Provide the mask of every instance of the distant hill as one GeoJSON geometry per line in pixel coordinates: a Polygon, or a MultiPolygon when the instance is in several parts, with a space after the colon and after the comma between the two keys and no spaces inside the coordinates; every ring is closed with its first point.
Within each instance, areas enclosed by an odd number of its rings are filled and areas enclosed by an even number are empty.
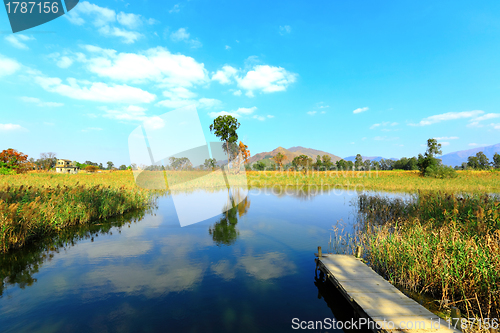
{"type": "Polygon", "coordinates": [[[335,162],[341,159],[340,157],[327,152],[322,151],[309,148],[306,148],[298,146],[287,149],[282,147],[278,147],[270,152],[264,152],[256,154],[249,159],[249,163],[253,163],[262,160],[269,160],[280,152],[287,157],[285,164],[290,162],[297,156],[301,155],[305,155],[311,157],[315,161],[317,155],[324,156],[322,155],[327,155],[331,157],[332,162],[335,162]]]}
{"type": "MultiPolygon", "coordinates": [[[[379,161],[383,159],[385,160],[388,159],[383,157],[377,156],[362,156],[363,161],[367,160],[372,161],[379,161]]],[[[356,156],[349,156],[345,158],[344,159],[344,160],[349,161],[355,161],[356,156]]],[[[395,158],[389,158],[389,160],[398,160],[395,158]]]]}
{"type": "Polygon", "coordinates": [[[439,157],[444,165],[448,165],[453,167],[458,165],[459,167],[463,162],[467,162],[467,158],[470,156],[473,156],[482,151],[486,155],[490,161],[493,161],[493,155],[496,153],[500,153],[500,143],[494,145],[476,148],[449,153],[439,157]]]}

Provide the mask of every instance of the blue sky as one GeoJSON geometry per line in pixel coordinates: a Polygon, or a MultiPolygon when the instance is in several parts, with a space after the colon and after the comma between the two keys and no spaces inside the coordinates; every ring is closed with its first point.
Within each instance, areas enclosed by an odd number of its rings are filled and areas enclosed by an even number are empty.
{"type": "Polygon", "coordinates": [[[359,153],[366,156],[409,157],[423,152],[427,138],[434,137],[443,143],[443,153],[500,143],[500,2],[434,1],[405,2],[401,1],[288,1],[284,2],[186,1],[142,1],[118,1],[81,2],[68,14],[49,23],[12,35],[6,12],[0,10],[0,149],[15,148],[35,158],[42,152],[55,151],[58,157],[81,161],[90,160],[102,163],[129,164],[127,140],[132,130],[144,121],[155,121],[155,117],[185,105],[196,105],[207,141],[217,140],[207,129],[216,115],[231,113],[241,122],[239,134],[253,154],[282,147],[301,146],[323,150],[343,157],[359,153]]]}

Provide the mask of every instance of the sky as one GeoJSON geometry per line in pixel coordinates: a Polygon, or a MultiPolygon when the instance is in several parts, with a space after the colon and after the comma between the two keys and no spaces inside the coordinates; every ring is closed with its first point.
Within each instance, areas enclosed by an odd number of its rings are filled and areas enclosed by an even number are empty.
{"type": "Polygon", "coordinates": [[[242,124],[237,133],[253,154],[284,147],[301,146],[325,151],[343,157],[359,154],[389,158],[411,157],[424,152],[427,139],[436,137],[446,153],[500,143],[500,2],[496,1],[298,1],[134,1],[104,0],[97,2],[82,1],[67,14],[40,26],[13,34],[5,11],[0,10],[0,149],[14,148],[35,158],[44,152],[55,152],[59,158],[129,165],[128,136],[142,122],[155,122],[158,116],[184,106],[195,106],[207,141],[218,141],[208,127],[218,115],[231,114],[242,124]]]}

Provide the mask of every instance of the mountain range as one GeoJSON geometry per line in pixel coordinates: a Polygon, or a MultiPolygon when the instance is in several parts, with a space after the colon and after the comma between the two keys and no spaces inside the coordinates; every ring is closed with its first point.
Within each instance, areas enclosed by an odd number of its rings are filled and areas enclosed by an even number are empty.
{"type": "MultiPolygon", "coordinates": [[[[255,155],[250,158],[248,162],[253,163],[262,160],[270,162],[271,158],[278,154],[280,152],[288,158],[283,162],[286,164],[291,162],[296,156],[303,155],[309,156],[315,161],[317,155],[324,156],[322,155],[327,155],[331,157],[332,162],[336,162],[342,158],[333,154],[326,152],[309,148],[306,148],[298,146],[287,149],[279,147],[269,152],[263,152],[255,155]]],[[[476,154],[481,151],[487,156],[490,161],[493,161],[493,156],[496,152],[500,154],[500,143],[494,145],[453,152],[443,155],[438,158],[442,159],[442,163],[453,167],[456,166],[460,166],[463,162],[467,162],[467,157],[476,155],[476,154]]],[[[362,156],[363,160],[378,161],[385,158],[378,156],[362,156]]],[[[350,161],[355,161],[355,156],[348,156],[343,160],[350,161]]],[[[395,158],[388,158],[394,160],[398,160],[395,158]]]]}
{"type": "Polygon", "coordinates": [[[341,160],[341,157],[335,155],[327,152],[322,151],[309,148],[305,148],[300,146],[296,146],[288,149],[282,148],[284,147],[279,147],[269,152],[264,152],[257,154],[253,156],[249,159],[249,163],[253,163],[262,160],[269,160],[280,152],[286,156],[285,164],[290,163],[296,156],[303,155],[310,157],[315,161],[318,154],[319,156],[327,155],[331,157],[331,161],[335,163],[337,161],[341,160]]]}
{"type": "Polygon", "coordinates": [[[467,150],[459,151],[443,155],[439,157],[444,165],[455,166],[460,166],[463,162],[467,162],[467,158],[470,156],[473,156],[482,151],[488,158],[491,163],[493,160],[493,156],[496,152],[500,154],[500,143],[494,145],[482,147],[475,148],[467,150]]]}
{"type": "MultiPolygon", "coordinates": [[[[366,156],[362,156],[362,158],[363,162],[367,160],[372,161],[379,161],[383,159],[388,159],[383,157],[377,156],[372,156],[370,157],[366,156]]],[[[350,161],[354,162],[356,157],[357,156],[349,156],[345,158],[343,160],[350,161]]],[[[398,160],[395,158],[388,158],[391,160],[398,160]]]]}

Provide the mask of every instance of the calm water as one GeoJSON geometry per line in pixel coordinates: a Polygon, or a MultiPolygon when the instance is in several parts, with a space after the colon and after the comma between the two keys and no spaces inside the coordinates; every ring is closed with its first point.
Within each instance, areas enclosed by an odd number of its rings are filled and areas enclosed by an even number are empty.
{"type": "MultiPolygon", "coordinates": [[[[327,249],[332,227],[339,219],[349,225],[354,218],[351,202],[357,196],[354,192],[309,194],[294,190],[279,195],[263,190],[251,190],[246,199],[234,209],[202,222],[181,228],[171,196],[159,197],[157,209],[110,222],[68,230],[56,240],[49,240],[0,257],[0,277],[4,277],[0,300],[0,331],[6,332],[292,332],[292,319],[321,321],[326,318],[349,319],[354,315],[341,297],[329,285],[319,284],[315,280],[314,253],[319,245],[327,249]],[[319,292],[326,296],[319,299],[319,292]]],[[[191,194],[199,200],[218,194],[198,191],[191,194]]]]}

